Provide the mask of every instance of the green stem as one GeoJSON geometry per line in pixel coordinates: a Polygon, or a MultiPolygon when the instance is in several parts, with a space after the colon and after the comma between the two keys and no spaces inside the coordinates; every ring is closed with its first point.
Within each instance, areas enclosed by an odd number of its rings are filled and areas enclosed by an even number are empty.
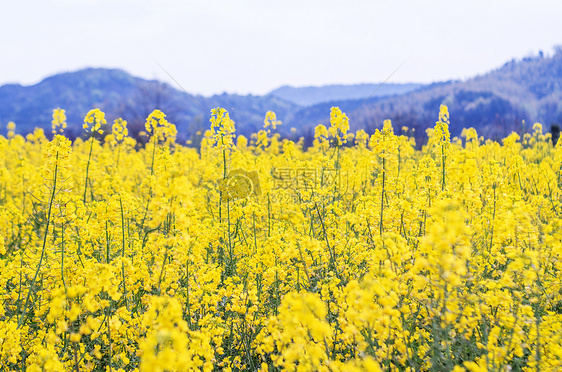
{"type": "Polygon", "coordinates": [[[323,220],[319,210],[318,204],[316,203],[315,205],[318,215],[323,231],[323,233],[325,237],[327,247],[330,254],[330,257],[331,265],[335,273],[337,278],[341,280],[339,273],[337,269],[336,258],[336,254],[335,252],[330,245],[326,228],[323,220]]]}
{"type": "Polygon", "coordinates": [[[165,269],[166,262],[168,259],[169,250],[169,246],[167,244],[166,246],[166,251],[163,260],[161,270],[159,275],[158,286],[158,295],[161,295],[161,284],[163,277],[165,269]]]}
{"type": "Polygon", "coordinates": [[[64,225],[63,223],[61,230],[62,237],[60,238],[62,239],[61,246],[61,274],[62,282],[66,293],[66,285],[64,275],[64,248],[65,250],[64,241],[64,225]]]}
{"type": "Polygon", "coordinates": [[[380,235],[382,236],[383,230],[383,217],[384,205],[385,189],[386,169],[386,164],[385,159],[383,156],[382,177],[382,187],[381,198],[380,219],[380,223],[379,227],[380,231],[380,235]]]}
{"type": "Polygon", "coordinates": [[[94,142],[93,134],[90,139],[90,147],[89,154],[86,171],[85,184],[83,199],[84,204],[86,204],[87,188],[88,181],[89,167],[90,164],[93,147],[93,140],[94,142]]]}
{"type": "Polygon", "coordinates": [[[125,233],[124,218],[124,214],[122,200],[120,196],[119,200],[120,204],[122,228],[122,269],[121,267],[123,282],[123,295],[125,298],[125,302],[126,300],[126,289],[125,272],[124,268],[125,248],[125,233]]]}
{"type": "Polygon", "coordinates": [[[110,321],[110,309],[108,306],[106,309],[107,329],[107,335],[109,346],[109,360],[108,362],[109,372],[113,371],[112,370],[112,344],[111,340],[110,321]]]}
{"type": "MultiPolygon", "coordinates": [[[[152,186],[150,186],[147,201],[143,218],[141,224],[141,230],[143,230],[144,226],[148,213],[149,206],[152,196],[152,186]]],[[[154,175],[155,152],[156,146],[156,141],[155,139],[153,149],[151,165],[151,176],[154,175]]]]}
{"type": "Polygon", "coordinates": [[[106,263],[110,264],[110,240],[109,231],[108,220],[106,220],[106,263]]]}
{"type": "Polygon", "coordinates": [[[151,175],[155,174],[154,173],[155,154],[156,146],[156,138],[154,141],[152,156],[151,165],[151,175]]]}
{"type": "MultiPolygon", "coordinates": [[[[58,159],[59,155],[57,150],[55,157],[55,166],[53,178],[53,184],[48,210],[47,219],[43,241],[42,250],[39,262],[36,269],[34,276],[30,284],[29,290],[26,297],[25,303],[20,319],[19,319],[17,328],[19,329],[22,325],[26,314],[33,287],[37,279],[44,257],[46,249],[46,245],[48,232],[51,219],[52,207],[53,203],[56,193],[56,189],[58,170],[58,159]]],[[[19,314],[19,305],[17,311],[19,314]]]]}
{"type": "MultiPolygon", "coordinates": [[[[223,146],[223,181],[226,180],[227,176],[226,156],[226,151],[224,148],[224,139],[221,135],[221,143],[223,146]]],[[[223,194],[222,196],[223,191],[220,191],[219,206],[219,222],[222,222],[222,204],[223,194]]]]}
{"type": "Polygon", "coordinates": [[[445,187],[445,166],[446,160],[445,151],[445,147],[443,143],[441,147],[442,151],[442,191],[444,191],[445,187]]]}
{"type": "Polygon", "coordinates": [[[120,154],[121,150],[121,144],[118,144],[118,150],[116,162],[116,169],[120,168],[119,167],[120,154]]]}

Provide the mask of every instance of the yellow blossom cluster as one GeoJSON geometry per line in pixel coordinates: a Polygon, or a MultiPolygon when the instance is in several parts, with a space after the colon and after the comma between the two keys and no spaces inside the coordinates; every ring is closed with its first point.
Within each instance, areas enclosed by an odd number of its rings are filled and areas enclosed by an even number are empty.
{"type": "Polygon", "coordinates": [[[265,116],[264,123],[264,128],[266,129],[271,126],[271,127],[274,131],[277,127],[277,126],[282,124],[281,120],[277,120],[275,112],[271,111],[267,111],[265,116]]]}
{"type": "Polygon", "coordinates": [[[213,138],[213,144],[215,144],[220,148],[224,148],[228,149],[232,148],[234,144],[233,140],[235,136],[235,125],[233,120],[231,120],[228,111],[222,108],[216,108],[211,111],[212,116],[210,120],[211,124],[211,135],[213,138]]]}
{"type": "Polygon", "coordinates": [[[65,110],[63,109],[58,108],[53,110],[52,118],[52,133],[56,135],[58,129],[62,134],[67,127],[65,110]]]}
{"type": "MultiPolygon", "coordinates": [[[[171,123],[165,118],[166,116],[163,112],[157,109],[152,112],[148,117],[145,124],[146,132],[157,142],[164,142],[168,145],[171,145],[175,141],[177,134],[177,130],[175,125],[171,123]]],[[[128,132],[125,121],[120,121],[114,123],[116,140],[122,140],[124,136],[126,136],[125,132],[128,132]]]]}
{"type": "MultiPolygon", "coordinates": [[[[103,134],[105,130],[101,129],[103,125],[107,124],[105,117],[105,113],[98,109],[91,109],[87,114],[84,120],[83,129],[92,133],[96,133],[103,134]]],[[[53,121],[56,121],[58,125],[61,119],[65,112],[62,112],[55,110],[53,114],[53,121]]]]}
{"type": "MultiPolygon", "coordinates": [[[[48,139],[40,129],[24,137],[15,134],[15,124],[9,124],[7,137],[0,136],[0,371],[556,371],[562,370],[562,140],[556,146],[538,123],[530,134],[512,134],[500,142],[482,139],[473,127],[464,130],[460,138],[450,138],[448,109],[443,105],[427,144],[418,148],[406,127],[399,136],[389,120],[373,133],[350,133],[347,115],[333,107],[330,126],[316,126],[314,145],[308,147],[268,132],[279,124],[273,112],[266,113],[262,132],[251,137],[235,136],[235,124],[223,108],[212,110],[210,127],[197,149],[175,144],[177,130],[158,109],[146,119],[147,143],[141,144],[128,136],[126,120],[116,119],[110,133],[104,132],[105,114],[92,109],[85,118],[86,140],[71,141],[59,133],[48,139]]],[[[53,112],[53,130],[57,133],[65,121],[63,109],[53,112]]]]}
{"type": "Polygon", "coordinates": [[[349,129],[349,120],[345,113],[344,113],[337,107],[332,107],[330,114],[330,121],[331,125],[328,130],[330,134],[335,140],[338,146],[342,144],[347,142],[348,137],[347,133],[349,129]]]}
{"type": "Polygon", "coordinates": [[[7,131],[7,138],[13,138],[15,135],[16,125],[13,121],[9,121],[6,127],[7,131]]]}
{"type": "Polygon", "coordinates": [[[128,135],[127,121],[124,120],[120,118],[119,118],[114,121],[114,123],[112,126],[112,132],[113,138],[115,142],[122,142],[128,135]]]}

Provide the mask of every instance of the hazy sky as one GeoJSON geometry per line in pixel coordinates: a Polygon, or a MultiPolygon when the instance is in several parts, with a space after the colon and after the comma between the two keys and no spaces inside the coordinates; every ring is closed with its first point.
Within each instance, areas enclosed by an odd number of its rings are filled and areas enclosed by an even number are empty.
{"type": "Polygon", "coordinates": [[[282,85],[298,86],[382,81],[406,60],[405,64],[391,77],[390,82],[426,82],[468,78],[499,67],[506,61],[542,51],[551,55],[553,46],[562,44],[562,1],[466,0],[429,1],[289,0],[203,0],[199,1],[179,0],[19,0],[0,3],[0,84],[10,83],[33,84],[52,74],[88,67],[121,68],[140,77],[171,81],[158,64],[162,65],[187,91],[206,95],[224,92],[262,94],[282,85]]]}

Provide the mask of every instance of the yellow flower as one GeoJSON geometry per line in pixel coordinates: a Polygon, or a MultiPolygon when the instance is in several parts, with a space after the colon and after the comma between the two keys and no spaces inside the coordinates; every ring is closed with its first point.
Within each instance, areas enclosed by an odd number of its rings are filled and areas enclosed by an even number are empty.
{"type": "Polygon", "coordinates": [[[218,107],[211,110],[211,133],[213,137],[214,144],[221,148],[229,149],[234,147],[234,143],[233,141],[235,130],[235,125],[233,120],[231,120],[228,111],[223,108],[218,107]]]}
{"type": "Polygon", "coordinates": [[[328,131],[332,137],[334,137],[339,145],[347,142],[348,137],[347,133],[349,129],[349,120],[346,115],[337,107],[332,107],[330,114],[330,123],[331,125],[328,131]]]}
{"type": "Polygon", "coordinates": [[[315,127],[315,133],[314,138],[327,138],[328,136],[328,131],[326,127],[324,125],[320,124],[315,127]]]}
{"type": "Polygon", "coordinates": [[[64,109],[57,108],[53,110],[52,118],[52,132],[54,135],[57,131],[57,129],[62,133],[67,126],[66,120],[67,120],[66,116],[65,111],[64,109]]]}
{"type": "Polygon", "coordinates": [[[11,122],[8,122],[7,127],[8,132],[7,134],[7,138],[12,138],[15,136],[15,132],[16,126],[14,122],[13,121],[9,121],[11,122]]]}
{"type": "Polygon", "coordinates": [[[84,128],[87,132],[94,133],[94,132],[103,133],[102,126],[106,124],[107,122],[105,118],[105,113],[98,109],[91,109],[87,114],[84,119],[83,130],[84,128]]]}
{"type": "Polygon", "coordinates": [[[277,126],[282,124],[282,122],[277,120],[276,118],[276,114],[272,111],[267,111],[266,116],[265,114],[264,124],[263,128],[265,129],[269,127],[270,126],[275,130],[277,126]]]}
{"type": "Polygon", "coordinates": [[[168,145],[174,143],[176,139],[177,134],[177,130],[175,125],[167,121],[166,116],[162,111],[156,109],[148,116],[146,120],[145,127],[147,133],[152,135],[152,139],[157,142],[163,142],[168,145]]]}
{"type": "Polygon", "coordinates": [[[114,135],[115,141],[119,142],[123,142],[124,137],[128,136],[128,134],[127,121],[124,120],[120,118],[114,120],[114,122],[112,128],[112,134],[114,135]]]}

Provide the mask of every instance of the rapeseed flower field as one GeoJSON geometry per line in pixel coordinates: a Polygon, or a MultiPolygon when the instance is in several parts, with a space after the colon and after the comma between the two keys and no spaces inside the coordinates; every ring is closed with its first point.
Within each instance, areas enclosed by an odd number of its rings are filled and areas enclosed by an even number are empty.
{"type": "Polygon", "coordinates": [[[282,139],[275,132],[280,123],[273,112],[266,113],[263,130],[248,139],[238,135],[226,109],[213,109],[210,126],[197,150],[176,143],[177,129],[156,109],[146,120],[147,144],[140,147],[128,134],[126,121],[119,119],[109,125],[100,109],[89,112],[84,121],[85,136],[72,142],[63,135],[67,120],[63,109],[53,111],[52,141],[39,129],[25,138],[15,134],[15,123],[8,123],[7,137],[0,137],[0,371],[561,371],[562,367],[562,140],[555,146],[539,124],[521,138],[514,132],[500,143],[480,138],[474,129],[466,129],[460,138],[450,138],[448,110],[442,106],[427,144],[418,150],[406,127],[396,134],[390,120],[374,133],[349,132],[349,118],[337,108],[332,108],[330,125],[316,127],[314,145],[304,150],[303,143],[282,139]]]}

